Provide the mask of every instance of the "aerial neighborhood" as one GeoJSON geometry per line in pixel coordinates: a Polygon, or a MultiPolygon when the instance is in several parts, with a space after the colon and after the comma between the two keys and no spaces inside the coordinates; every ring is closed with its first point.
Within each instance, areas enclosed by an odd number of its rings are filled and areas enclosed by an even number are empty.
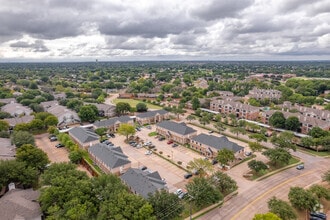
{"type": "Polygon", "coordinates": [[[1,178],[0,210],[8,209],[4,219],[184,219],[190,217],[205,219],[243,219],[246,215],[250,220],[257,214],[271,212],[285,219],[302,219],[306,214],[324,216],[330,209],[330,164],[327,158],[330,154],[330,97],[329,68],[322,72],[320,65],[328,67],[330,63],[295,63],[294,67],[288,63],[258,63],[257,67],[248,63],[218,62],[98,63],[65,63],[59,66],[49,63],[30,65],[0,64],[0,170],[5,177],[1,178]],[[246,208],[252,208],[251,204],[258,204],[261,210],[253,209],[246,214],[246,208]],[[236,204],[235,212],[230,211],[228,204],[236,204]],[[287,212],[281,212],[284,206],[287,212]]]}

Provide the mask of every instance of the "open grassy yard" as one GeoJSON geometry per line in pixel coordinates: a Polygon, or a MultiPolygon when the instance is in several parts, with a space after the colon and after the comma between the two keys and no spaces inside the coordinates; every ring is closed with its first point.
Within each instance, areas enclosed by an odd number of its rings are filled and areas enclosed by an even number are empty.
{"type": "Polygon", "coordinates": [[[131,107],[135,107],[137,104],[141,102],[146,104],[149,110],[150,109],[162,109],[162,107],[155,105],[145,102],[141,101],[142,100],[126,99],[114,99],[113,101],[116,105],[118,102],[122,102],[129,103],[131,107]]]}

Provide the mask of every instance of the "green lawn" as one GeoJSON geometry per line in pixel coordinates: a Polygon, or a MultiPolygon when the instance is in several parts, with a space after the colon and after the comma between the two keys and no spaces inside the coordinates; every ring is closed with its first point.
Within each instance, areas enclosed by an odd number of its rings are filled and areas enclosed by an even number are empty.
{"type": "Polygon", "coordinates": [[[141,101],[142,100],[126,99],[115,99],[114,98],[113,103],[117,104],[119,102],[124,102],[130,104],[131,107],[136,107],[137,104],[141,102],[146,104],[149,110],[150,109],[162,109],[162,107],[155,105],[145,102],[141,101]]]}

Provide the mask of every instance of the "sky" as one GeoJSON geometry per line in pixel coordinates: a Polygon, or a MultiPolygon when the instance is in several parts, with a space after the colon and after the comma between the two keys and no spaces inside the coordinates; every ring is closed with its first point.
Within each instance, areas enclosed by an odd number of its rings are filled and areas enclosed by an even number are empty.
{"type": "Polygon", "coordinates": [[[132,60],[330,60],[330,5],[329,0],[0,0],[0,61],[93,61],[97,59],[101,61],[132,60]]]}

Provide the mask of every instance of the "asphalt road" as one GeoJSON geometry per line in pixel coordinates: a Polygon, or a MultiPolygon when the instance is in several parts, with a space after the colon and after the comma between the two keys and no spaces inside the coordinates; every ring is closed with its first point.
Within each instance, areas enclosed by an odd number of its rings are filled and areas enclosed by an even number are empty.
{"type": "Polygon", "coordinates": [[[235,220],[248,219],[252,219],[255,214],[260,213],[264,213],[268,211],[267,202],[271,197],[276,196],[276,197],[284,200],[288,200],[287,196],[290,189],[290,187],[296,186],[303,187],[307,187],[313,184],[320,182],[323,174],[330,168],[330,159],[308,155],[300,152],[295,152],[292,154],[299,157],[305,162],[305,170],[298,170],[294,167],[276,174],[265,179],[252,184],[250,188],[246,189],[235,197],[228,201],[221,207],[210,212],[199,218],[199,219],[212,220],[219,220],[217,219],[225,220],[230,219],[235,220]]]}

